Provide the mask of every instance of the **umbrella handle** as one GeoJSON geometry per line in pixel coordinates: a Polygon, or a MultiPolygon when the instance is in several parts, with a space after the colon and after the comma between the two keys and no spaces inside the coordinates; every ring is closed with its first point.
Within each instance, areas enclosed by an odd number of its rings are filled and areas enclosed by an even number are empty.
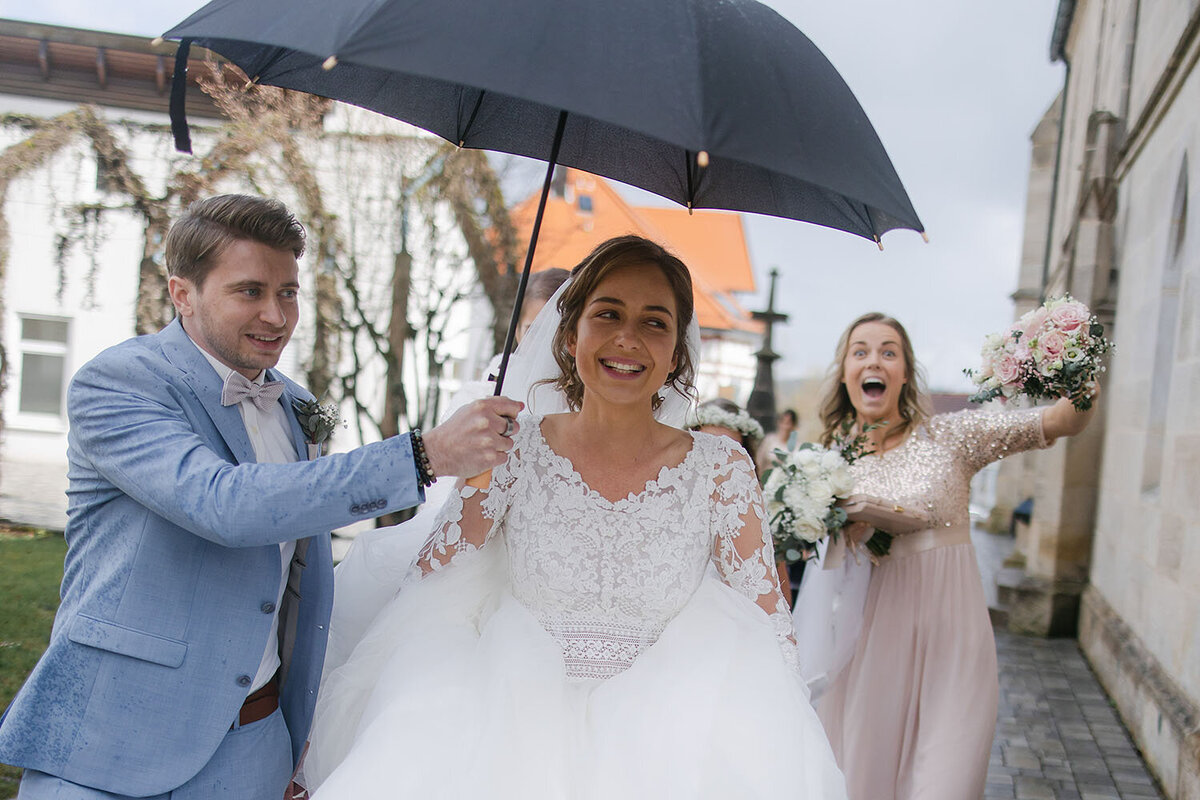
{"type": "Polygon", "coordinates": [[[169,103],[169,116],[176,149],[178,152],[192,154],[190,134],[186,113],[187,68],[192,38],[184,38],[179,42],[175,55],[174,68],[169,103]]]}
{"type": "Polygon", "coordinates": [[[512,351],[528,279],[531,269],[541,224],[562,140],[568,113],[563,109],[559,115],[554,139],[542,190],[523,269],[519,282],[496,380],[495,396],[501,395],[510,355],[512,351]]]}

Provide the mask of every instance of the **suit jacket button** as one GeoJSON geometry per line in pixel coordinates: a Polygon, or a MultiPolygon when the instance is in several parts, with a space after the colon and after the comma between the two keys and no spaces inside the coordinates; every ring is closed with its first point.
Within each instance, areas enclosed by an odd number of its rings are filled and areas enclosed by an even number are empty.
{"type": "Polygon", "coordinates": [[[357,505],[352,505],[350,508],[350,512],[354,514],[356,514],[360,513],[360,506],[356,504],[357,505]]]}
{"type": "Polygon", "coordinates": [[[249,686],[252,682],[252,678],[247,675],[241,675],[235,680],[239,686],[245,687],[249,686]]]}
{"type": "Polygon", "coordinates": [[[262,604],[261,609],[262,613],[267,614],[271,614],[274,612],[276,607],[274,603],[270,602],[266,602],[262,604]]]}

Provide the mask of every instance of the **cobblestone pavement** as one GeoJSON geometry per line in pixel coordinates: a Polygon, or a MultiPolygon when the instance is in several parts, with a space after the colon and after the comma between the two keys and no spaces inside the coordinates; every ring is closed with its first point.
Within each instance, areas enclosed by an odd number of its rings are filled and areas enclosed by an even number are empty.
{"type": "Polygon", "coordinates": [[[1046,640],[997,631],[1000,679],[999,711],[984,800],[1156,800],[1163,798],[1123,725],[1073,639],[1046,640]]]}

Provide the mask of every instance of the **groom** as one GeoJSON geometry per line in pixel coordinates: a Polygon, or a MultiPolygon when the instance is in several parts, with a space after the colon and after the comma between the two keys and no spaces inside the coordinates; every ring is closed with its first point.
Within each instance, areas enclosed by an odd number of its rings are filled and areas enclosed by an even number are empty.
{"type": "Polygon", "coordinates": [[[159,333],[129,340],[102,353],[78,371],[69,391],[69,516],[62,599],[45,653],[0,721],[0,761],[26,768],[18,798],[134,798],[280,800],[308,734],[322,668],[332,601],[330,529],[417,505],[435,475],[475,475],[503,462],[519,403],[500,397],[477,401],[422,437],[417,431],[345,453],[307,460],[310,449],[293,404],[313,397],[274,368],[298,321],[298,258],[304,250],[304,229],[279,201],[229,194],[195,203],[170,230],[165,244],[170,296],[179,316],[159,333]]]}

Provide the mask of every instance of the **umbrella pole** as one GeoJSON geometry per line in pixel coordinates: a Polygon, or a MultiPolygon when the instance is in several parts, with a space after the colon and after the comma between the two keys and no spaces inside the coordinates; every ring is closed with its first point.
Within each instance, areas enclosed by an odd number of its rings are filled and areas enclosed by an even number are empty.
{"type": "Polygon", "coordinates": [[[514,342],[516,329],[519,321],[528,278],[530,274],[541,224],[562,140],[568,113],[564,109],[559,116],[545,178],[531,234],[523,271],[520,278],[496,380],[494,395],[498,396],[502,393],[503,383],[514,342]]]}

